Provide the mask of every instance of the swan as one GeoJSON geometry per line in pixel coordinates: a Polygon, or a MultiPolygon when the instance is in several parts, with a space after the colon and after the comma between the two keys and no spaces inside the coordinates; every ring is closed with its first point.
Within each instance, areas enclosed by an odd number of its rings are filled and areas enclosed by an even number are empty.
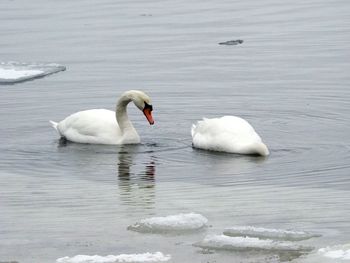
{"type": "Polygon", "coordinates": [[[266,145],[262,141],[259,135],[255,131],[253,127],[245,120],[239,117],[233,116],[222,116],[224,117],[208,119],[204,118],[193,125],[191,130],[193,147],[208,150],[242,154],[254,154],[264,156],[269,155],[269,151],[266,145]]]}
{"type": "Polygon", "coordinates": [[[152,115],[152,110],[153,110],[150,97],[141,91],[135,90],[130,90],[123,93],[119,99],[116,106],[116,111],[114,111],[103,109],[94,109],[76,112],[59,122],[50,121],[51,124],[61,137],[73,142],[79,143],[98,144],[135,144],[140,143],[140,138],[132,124],[128,118],[127,111],[127,105],[132,101],[144,114],[150,124],[153,125],[154,121],[152,115]]]}

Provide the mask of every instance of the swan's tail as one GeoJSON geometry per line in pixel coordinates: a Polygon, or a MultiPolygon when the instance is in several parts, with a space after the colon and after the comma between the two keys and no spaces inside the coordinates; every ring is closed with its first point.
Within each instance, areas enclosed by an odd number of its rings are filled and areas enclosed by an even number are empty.
{"type": "Polygon", "coordinates": [[[195,124],[192,124],[191,132],[192,138],[194,137],[196,126],[195,124]]]}
{"type": "Polygon", "coordinates": [[[262,156],[267,156],[269,155],[269,151],[267,147],[264,143],[260,142],[261,143],[256,143],[255,148],[254,146],[256,153],[257,153],[262,156]]]}
{"type": "Polygon", "coordinates": [[[57,129],[58,123],[50,120],[51,121],[49,121],[54,129],[58,132],[58,127],[57,129]]]}

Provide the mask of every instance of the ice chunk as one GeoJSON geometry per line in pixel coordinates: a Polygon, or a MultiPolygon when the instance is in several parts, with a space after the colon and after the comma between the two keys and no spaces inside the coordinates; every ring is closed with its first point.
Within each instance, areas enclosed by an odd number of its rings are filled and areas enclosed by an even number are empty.
{"type": "Polygon", "coordinates": [[[232,237],[224,235],[210,235],[212,236],[207,236],[204,240],[193,245],[195,246],[207,249],[235,250],[264,250],[282,252],[301,252],[310,251],[313,249],[310,247],[301,246],[301,245],[286,241],[285,242],[266,239],[262,239],[250,237],[232,237]]]}
{"type": "Polygon", "coordinates": [[[322,248],[318,250],[318,254],[328,258],[335,259],[345,260],[349,260],[350,262],[350,244],[345,244],[347,245],[342,245],[330,247],[322,248]]]}
{"type": "Polygon", "coordinates": [[[115,256],[116,255],[100,256],[96,255],[92,256],[84,255],[77,255],[73,257],[63,257],[56,260],[56,263],[108,263],[131,262],[165,262],[171,259],[171,255],[165,255],[160,252],[151,253],[147,252],[142,254],[122,254],[115,256]]]}
{"type": "Polygon", "coordinates": [[[206,226],[206,223],[209,221],[205,217],[199,214],[193,213],[189,213],[185,214],[172,215],[163,217],[154,217],[141,220],[133,225],[129,226],[128,229],[129,230],[146,233],[179,232],[185,232],[189,231],[198,230],[206,226]]]}
{"type": "Polygon", "coordinates": [[[25,77],[35,76],[43,73],[43,71],[41,70],[18,70],[12,69],[0,68],[0,75],[2,78],[3,79],[8,80],[12,80],[19,79],[25,77]]]}
{"type": "Polygon", "coordinates": [[[350,262],[350,244],[344,244],[346,245],[328,246],[330,247],[321,248],[308,255],[303,257],[300,262],[307,263],[330,263],[328,262],[337,263],[341,263],[350,262]]]}
{"type": "Polygon", "coordinates": [[[228,236],[243,236],[256,237],[264,239],[272,239],[292,241],[298,241],[312,238],[321,236],[322,235],[314,234],[302,231],[298,231],[278,229],[271,229],[259,227],[247,226],[236,226],[238,227],[233,227],[226,229],[223,233],[228,236]]]}
{"type": "Polygon", "coordinates": [[[66,68],[62,65],[51,63],[44,64],[40,63],[30,63],[8,62],[0,62],[0,84],[12,84],[41,77],[61,71],[64,71],[66,68]]]}

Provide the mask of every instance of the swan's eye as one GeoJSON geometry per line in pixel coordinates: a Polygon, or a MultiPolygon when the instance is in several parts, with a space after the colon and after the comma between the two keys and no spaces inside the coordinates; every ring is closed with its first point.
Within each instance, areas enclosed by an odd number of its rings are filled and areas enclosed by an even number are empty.
{"type": "Polygon", "coordinates": [[[153,111],[153,109],[152,105],[147,104],[149,103],[144,102],[145,106],[144,107],[144,111],[146,109],[150,109],[150,111],[153,111]]]}

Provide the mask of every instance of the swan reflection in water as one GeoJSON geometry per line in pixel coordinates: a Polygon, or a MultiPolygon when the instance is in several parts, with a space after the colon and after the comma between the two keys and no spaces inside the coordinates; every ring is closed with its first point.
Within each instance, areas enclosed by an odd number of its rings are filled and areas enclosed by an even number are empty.
{"type": "Polygon", "coordinates": [[[122,202],[128,205],[146,208],[153,208],[155,196],[155,157],[142,153],[138,153],[137,150],[140,146],[130,145],[125,145],[120,148],[118,156],[118,184],[120,192],[120,197],[122,202]],[[142,162],[136,161],[137,157],[142,157],[142,162]]]}

